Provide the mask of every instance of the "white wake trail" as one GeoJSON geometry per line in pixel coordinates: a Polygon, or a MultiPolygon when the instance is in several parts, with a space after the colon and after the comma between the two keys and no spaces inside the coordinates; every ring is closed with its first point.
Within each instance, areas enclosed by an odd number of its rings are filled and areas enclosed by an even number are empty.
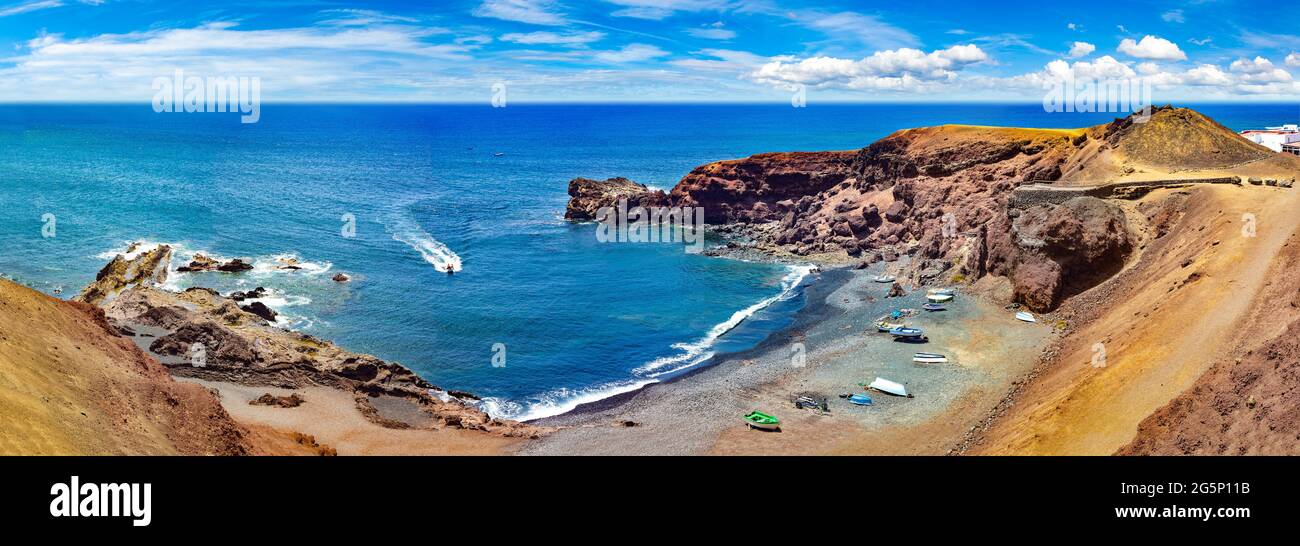
{"type": "Polygon", "coordinates": [[[394,216],[387,224],[386,228],[394,240],[405,243],[420,254],[424,260],[435,267],[439,271],[445,271],[449,264],[454,272],[462,271],[462,259],[447,246],[434,238],[426,231],[411,217],[399,214],[394,216]]]}

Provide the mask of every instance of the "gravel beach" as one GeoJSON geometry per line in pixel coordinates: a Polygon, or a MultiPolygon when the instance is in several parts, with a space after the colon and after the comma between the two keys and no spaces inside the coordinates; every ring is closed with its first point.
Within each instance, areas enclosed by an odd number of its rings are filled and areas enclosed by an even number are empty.
{"type": "Polygon", "coordinates": [[[689,375],[577,408],[570,413],[535,422],[561,430],[520,447],[523,454],[944,454],[1005,395],[1015,381],[1030,370],[1051,335],[1049,326],[1015,321],[1013,312],[959,291],[946,312],[919,311],[925,300],[924,288],[900,298],[884,298],[891,285],[872,282],[878,268],[860,270],[840,269],[823,270],[805,290],[806,305],[798,312],[792,324],[749,351],[719,355],[689,375]],[[874,321],[898,308],[917,309],[917,314],[905,319],[908,325],[925,329],[928,343],[901,343],[875,330],[874,321]],[[783,420],[780,433],[750,430],[739,418],[752,409],[774,414],[783,420]],[[863,387],[877,376],[904,384],[914,399],[867,391],[863,387]],[[795,409],[793,399],[806,392],[828,398],[830,413],[795,409]],[[919,351],[947,354],[947,364],[913,364],[912,354],[919,351]],[[866,393],[875,405],[860,408],[838,397],[842,393],[866,393]]]}

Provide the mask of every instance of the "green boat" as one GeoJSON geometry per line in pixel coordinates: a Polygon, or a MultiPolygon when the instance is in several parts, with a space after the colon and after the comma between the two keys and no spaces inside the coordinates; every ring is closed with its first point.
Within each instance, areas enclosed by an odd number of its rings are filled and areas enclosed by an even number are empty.
{"type": "Polygon", "coordinates": [[[744,421],[751,427],[764,430],[779,430],[779,425],[780,421],[777,417],[756,411],[753,411],[743,417],[744,421]]]}

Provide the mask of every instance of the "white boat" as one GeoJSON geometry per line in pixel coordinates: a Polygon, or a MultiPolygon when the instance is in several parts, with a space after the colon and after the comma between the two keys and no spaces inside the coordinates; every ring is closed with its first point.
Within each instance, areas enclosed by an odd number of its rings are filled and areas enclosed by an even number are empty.
{"type": "Polygon", "coordinates": [[[1015,318],[1022,321],[1032,323],[1036,322],[1036,319],[1032,313],[1024,311],[1020,311],[1015,314],[1015,318]]]}
{"type": "Polygon", "coordinates": [[[895,329],[905,327],[905,323],[893,323],[886,321],[882,320],[877,322],[876,326],[879,332],[888,332],[895,329]]]}
{"type": "Polygon", "coordinates": [[[886,275],[882,275],[872,278],[873,282],[881,283],[891,283],[895,282],[896,278],[894,276],[886,275]]]}
{"type": "Polygon", "coordinates": [[[955,295],[955,290],[950,288],[934,288],[927,291],[927,294],[932,295],[946,295],[950,296],[955,295]]]}
{"type": "Polygon", "coordinates": [[[875,390],[893,395],[905,397],[910,397],[906,390],[905,386],[901,384],[878,377],[867,387],[875,390]]]}
{"type": "Polygon", "coordinates": [[[945,355],[934,353],[921,353],[919,352],[914,354],[913,361],[919,363],[947,363],[948,359],[945,355]]]}
{"type": "Polygon", "coordinates": [[[935,303],[942,303],[954,300],[954,296],[951,294],[928,294],[926,297],[928,301],[935,303]]]}

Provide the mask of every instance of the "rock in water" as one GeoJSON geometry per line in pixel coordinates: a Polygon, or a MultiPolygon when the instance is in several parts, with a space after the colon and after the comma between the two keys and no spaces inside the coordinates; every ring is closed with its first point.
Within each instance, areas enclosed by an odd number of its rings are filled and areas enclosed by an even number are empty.
{"type": "Polygon", "coordinates": [[[240,309],[258,316],[270,322],[275,322],[277,316],[276,312],[261,302],[254,302],[248,305],[241,306],[240,309]]]}
{"type": "Polygon", "coordinates": [[[651,190],[644,185],[625,178],[611,178],[602,182],[584,178],[575,178],[569,182],[568,192],[570,199],[565,212],[565,218],[571,220],[594,220],[600,207],[616,207],[621,199],[626,199],[629,207],[651,207],[668,206],[668,196],[661,190],[651,190]]]}
{"type": "Polygon", "coordinates": [[[338,273],[332,277],[332,281],[339,283],[345,283],[350,281],[352,279],[347,275],[342,273],[338,273]]]}

